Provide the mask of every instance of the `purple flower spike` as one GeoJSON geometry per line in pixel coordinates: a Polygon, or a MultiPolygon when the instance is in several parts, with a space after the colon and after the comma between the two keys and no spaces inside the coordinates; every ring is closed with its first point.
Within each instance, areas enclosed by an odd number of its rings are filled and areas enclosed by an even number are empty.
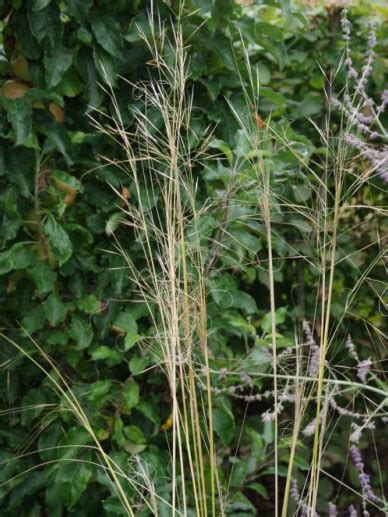
{"type": "Polygon", "coordinates": [[[364,498],[369,500],[373,502],[378,502],[379,498],[375,495],[372,488],[371,483],[370,475],[364,472],[364,468],[365,466],[362,459],[360,451],[354,444],[350,449],[350,454],[353,462],[358,472],[358,475],[362,491],[364,498]]]}
{"type": "Polygon", "coordinates": [[[357,366],[358,367],[357,371],[357,375],[364,384],[365,382],[368,374],[372,365],[372,362],[370,358],[367,359],[359,362],[357,366]]]}
{"type": "Polygon", "coordinates": [[[349,513],[349,517],[358,517],[357,511],[354,506],[355,505],[350,505],[348,509],[349,513]]]}
{"type": "Polygon", "coordinates": [[[337,509],[336,505],[331,502],[328,503],[329,511],[328,516],[331,517],[337,517],[338,513],[337,514],[337,509]]]}

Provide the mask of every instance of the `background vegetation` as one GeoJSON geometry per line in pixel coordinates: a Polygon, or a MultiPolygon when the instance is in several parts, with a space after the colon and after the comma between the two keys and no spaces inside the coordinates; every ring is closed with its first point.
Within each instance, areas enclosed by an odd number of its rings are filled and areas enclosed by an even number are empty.
{"type": "MultiPolygon", "coordinates": [[[[142,97],[133,86],[157,75],[144,36],[152,37],[148,18],[149,2],[118,0],[1,0],[0,5],[2,37],[1,74],[0,168],[2,225],[0,258],[1,352],[0,515],[124,515],[128,513],[110,480],[96,462],[91,435],[67,407],[70,387],[105,454],[130,477],[135,458],[149,466],[157,495],[171,503],[170,456],[172,398],[159,356],[146,346],[155,329],[145,303],[140,303],[124,255],[114,252],[117,241],[140,271],[145,265],[141,247],[132,229],[123,224],[125,203],[151,202],[150,209],[163,201],[157,196],[147,201],[146,184],[138,190],[127,170],[116,165],[125,156],[121,143],[97,130],[116,109],[107,85],[112,85],[125,128],[136,131],[134,111],[144,109],[142,97]],[[60,371],[68,385],[60,395],[53,387],[60,371]]],[[[273,242],[278,350],[293,346],[303,319],[314,322],[321,285],[315,266],[300,258],[314,254],[313,229],[296,210],[288,210],[286,205],[309,207],[315,194],[313,185],[323,154],[323,141],[314,124],[322,129],[331,106],[326,96],[332,74],[337,71],[332,88],[339,94],[346,83],[346,72],[339,66],[344,52],[339,5],[292,5],[287,1],[266,1],[251,6],[229,0],[187,0],[179,17],[187,53],[187,91],[193,92],[190,138],[198,142],[210,127],[209,149],[192,171],[200,202],[211,199],[215,210],[200,219],[200,232],[208,241],[203,257],[212,272],[207,279],[208,346],[212,369],[220,372],[214,385],[221,390],[224,372],[238,371],[226,387],[243,383],[246,395],[271,389],[271,379],[243,379],[244,369],[265,374],[270,368],[271,319],[269,302],[268,243],[264,223],[253,218],[240,184],[247,171],[239,165],[250,148],[238,117],[251,117],[259,129],[270,120],[271,128],[294,146],[271,146],[271,183],[285,202],[275,212],[273,242]],[[249,113],[243,87],[251,86],[244,53],[246,47],[260,97],[249,113]]],[[[332,327],[339,329],[328,355],[338,366],[338,378],[355,366],[343,345],[350,330],[361,360],[373,357],[379,389],[384,390],[383,304],[385,272],[381,259],[382,241],[370,237],[384,231],[370,207],[384,204],[383,180],[376,174],[352,195],[343,215],[339,254],[352,260],[339,260],[333,287],[332,327]],[[360,285],[355,302],[343,318],[349,292],[363,270],[369,279],[360,285]]],[[[246,401],[225,390],[214,396],[213,418],[219,475],[228,487],[225,511],[228,515],[273,515],[274,509],[273,422],[260,419],[273,403],[269,399],[246,401]]],[[[345,419],[333,427],[323,466],[328,475],[321,480],[317,509],[324,512],[330,499],[345,509],[355,498],[351,490],[340,490],[331,475],[358,490],[355,468],[345,469],[350,421],[345,419]]],[[[368,91],[376,99],[387,85],[388,33],[384,10],[361,4],[350,10],[353,27],[352,52],[357,63],[363,62],[370,16],[379,15],[375,65],[368,91]]],[[[387,475],[387,444],[384,438],[376,443],[370,434],[361,445],[379,495],[387,475]]],[[[173,42],[172,27],[178,23],[179,2],[154,1],[154,9],[167,24],[167,34],[173,42]]],[[[299,442],[295,462],[300,488],[309,469],[311,441],[299,442]]],[[[278,443],[280,490],[284,491],[291,439],[285,432],[278,443]]],[[[152,515],[135,488],[124,488],[136,515],[152,515]]],[[[156,106],[146,112],[156,131],[164,125],[156,106]]],[[[334,131],[341,127],[341,112],[332,112],[334,131]]],[[[171,508],[158,501],[160,515],[171,515],[171,508]]],[[[166,45],[166,59],[174,60],[174,46],[166,45]]],[[[382,435],[384,426],[379,420],[375,434],[382,435]]],[[[318,320],[313,328],[317,337],[322,331],[318,320]]],[[[293,411],[286,409],[285,422],[293,418],[293,411]]]]}

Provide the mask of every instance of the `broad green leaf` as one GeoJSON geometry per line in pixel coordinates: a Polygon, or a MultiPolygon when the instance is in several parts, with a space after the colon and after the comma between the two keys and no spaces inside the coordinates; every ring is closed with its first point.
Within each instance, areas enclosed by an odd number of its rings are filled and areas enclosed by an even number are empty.
{"type": "Polygon", "coordinates": [[[285,97],[281,94],[282,93],[277,92],[272,89],[268,88],[260,88],[260,93],[259,91],[260,96],[264,97],[268,99],[276,105],[281,108],[285,107],[286,101],[285,97]]]}
{"type": "Polygon", "coordinates": [[[135,409],[141,413],[158,427],[159,429],[160,425],[160,420],[159,411],[158,407],[154,404],[145,400],[140,400],[135,409]]]}
{"type": "Polygon", "coordinates": [[[68,97],[76,97],[83,91],[85,87],[82,83],[80,78],[74,67],[70,67],[64,74],[60,83],[56,88],[56,90],[60,95],[68,97]]]}
{"type": "Polygon", "coordinates": [[[32,11],[36,12],[41,10],[45,8],[51,1],[52,0],[32,0],[31,3],[31,7],[32,11]]]}
{"type": "Polygon", "coordinates": [[[60,499],[65,506],[70,509],[76,504],[86,489],[88,484],[92,477],[93,473],[93,468],[90,462],[84,462],[80,461],[63,461],[59,463],[59,467],[55,479],[55,483],[60,499]]]}
{"type": "Polygon", "coordinates": [[[15,12],[12,17],[13,25],[15,28],[15,36],[18,43],[22,51],[23,55],[30,59],[36,60],[40,58],[42,52],[37,42],[30,29],[25,11],[21,9],[15,12]]]}
{"type": "Polygon", "coordinates": [[[269,495],[267,490],[265,486],[264,485],[260,483],[255,482],[249,484],[248,487],[250,490],[254,490],[256,492],[265,499],[269,499],[269,495]]]}
{"type": "Polygon", "coordinates": [[[120,26],[114,18],[108,15],[102,15],[100,14],[91,18],[90,22],[94,36],[101,47],[114,57],[120,57],[122,44],[121,31],[120,26]]]}
{"type": "Polygon", "coordinates": [[[307,201],[310,197],[312,192],[310,187],[306,185],[292,185],[292,188],[296,201],[301,202],[307,201]]]}
{"type": "Polygon", "coordinates": [[[44,233],[48,236],[50,243],[54,249],[55,255],[60,265],[62,265],[69,259],[73,252],[72,244],[69,237],[67,233],[60,224],[56,221],[54,217],[50,214],[44,226],[44,233]]]}
{"type": "Polygon", "coordinates": [[[84,189],[82,185],[79,180],[75,177],[64,171],[56,170],[54,170],[51,174],[51,178],[55,180],[56,181],[65,183],[67,185],[73,189],[79,192],[83,192],[84,189]]]}
{"type": "Polygon", "coordinates": [[[106,361],[108,366],[113,366],[123,362],[123,358],[120,353],[113,349],[106,346],[101,346],[92,352],[91,357],[93,361],[102,360],[106,361]]]}
{"type": "Polygon", "coordinates": [[[209,147],[213,149],[217,149],[224,153],[227,158],[230,165],[232,165],[233,161],[233,154],[229,146],[225,141],[218,139],[214,139],[209,143],[209,147]]]}
{"type": "Polygon", "coordinates": [[[223,446],[227,446],[233,438],[235,430],[235,422],[234,417],[231,411],[224,405],[221,408],[217,407],[213,408],[213,422],[215,431],[221,439],[223,446]]]}
{"type": "Polygon", "coordinates": [[[257,306],[255,300],[249,294],[242,291],[235,291],[233,294],[233,301],[232,306],[244,310],[248,314],[253,314],[257,312],[257,306]]]}
{"type": "Polygon", "coordinates": [[[24,269],[28,268],[32,264],[36,261],[36,257],[31,248],[31,245],[28,243],[18,242],[12,246],[9,250],[0,253],[0,275],[5,274],[13,270],[24,269]]]}
{"type": "Polygon", "coordinates": [[[32,9],[27,11],[28,22],[32,33],[35,37],[39,44],[43,47],[46,52],[53,52],[57,47],[61,45],[60,41],[63,33],[63,25],[60,19],[60,12],[58,7],[53,1],[41,9],[37,12],[32,9]]]}
{"type": "Polygon", "coordinates": [[[117,81],[117,71],[116,60],[108,53],[102,49],[95,47],[93,51],[94,64],[103,82],[112,86],[115,86],[117,81]]]}
{"type": "Polygon", "coordinates": [[[137,426],[131,425],[129,426],[124,426],[123,430],[124,434],[129,441],[137,445],[146,443],[146,440],[144,435],[140,428],[137,426]]]}
{"type": "Polygon", "coordinates": [[[129,350],[139,341],[140,337],[138,334],[130,332],[127,332],[124,339],[124,347],[125,351],[128,351],[129,350]]]}
{"type": "Polygon", "coordinates": [[[22,318],[22,325],[23,329],[25,329],[27,333],[32,334],[37,331],[43,329],[45,322],[45,316],[44,311],[42,306],[37,306],[29,311],[27,315],[22,318]]]}
{"type": "Polygon", "coordinates": [[[98,75],[91,50],[84,48],[82,48],[77,56],[76,67],[78,72],[86,84],[88,89],[88,102],[89,108],[97,108],[101,103],[103,95],[102,88],[98,84],[98,75]]]}
{"type": "Polygon", "coordinates": [[[142,357],[136,355],[130,360],[129,365],[129,367],[132,374],[135,375],[141,374],[147,367],[149,363],[148,358],[142,357]]]}
{"type": "Polygon", "coordinates": [[[89,385],[87,399],[92,402],[97,402],[102,399],[105,400],[106,396],[109,395],[114,385],[112,380],[102,380],[101,381],[97,381],[89,385]]]}
{"type": "Polygon", "coordinates": [[[82,350],[88,347],[91,343],[94,335],[93,330],[89,321],[85,319],[79,317],[73,316],[70,326],[69,330],[69,334],[72,339],[76,342],[75,349],[82,350]]]}
{"type": "Polygon", "coordinates": [[[136,334],[137,332],[137,324],[131,312],[131,308],[121,312],[115,320],[113,324],[114,327],[121,330],[122,332],[136,334]]]}
{"type": "Polygon", "coordinates": [[[25,143],[31,132],[32,126],[31,118],[32,110],[30,103],[22,97],[18,99],[3,99],[3,104],[7,112],[7,117],[15,132],[16,138],[15,145],[21,145],[25,143]]]}
{"type": "Polygon", "coordinates": [[[32,268],[28,270],[28,274],[34,281],[36,285],[37,290],[41,293],[46,293],[52,291],[55,283],[57,279],[57,273],[51,270],[47,263],[43,261],[41,261],[32,268]]]}
{"type": "Polygon", "coordinates": [[[58,443],[60,439],[63,435],[63,430],[59,421],[55,421],[39,435],[38,444],[39,455],[41,459],[45,461],[55,459],[57,456],[55,447],[58,443]]]}
{"type": "Polygon", "coordinates": [[[124,414],[129,414],[134,407],[136,407],[139,401],[139,387],[137,383],[131,378],[126,384],[122,392],[123,402],[123,410],[124,414]]]}
{"type": "Polygon", "coordinates": [[[69,15],[75,18],[80,21],[84,19],[92,5],[93,0],[66,0],[65,7],[65,12],[69,15]]]}
{"type": "Polygon", "coordinates": [[[89,314],[94,315],[92,314],[97,314],[100,310],[100,301],[95,295],[91,294],[82,299],[78,304],[80,309],[89,314]]]}
{"type": "Polygon", "coordinates": [[[65,72],[70,68],[72,61],[72,50],[66,47],[61,43],[56,47],[52,53],[46,52],[44,59],[45,67],[45,79],[49,88],[52,88],[58,85],[61,81],[63,77],[65,72]]]}
{"type": "Polygon", "coordinates": [[[117,212],[113,214],[112,214],[108,220],[106,224],[105,231],[108,236],[109,236],[113,235],[115,231],[121,224],[125,219],[125,215],[121,212],[117,212]]]}
{"type": "MultiPolygon", "coordinates": [[[[263,318],[261,322],[261,327],[265,333],[271,333],[272,325],[272,316],[271,312],[268,312],[263,318]]],[[[287,312],[287,307],[281,307],[276,310],[275,315],[275,319],[276,325],[278,325],[284,322],[286,318],[287,312]]]]}
{"type": "Polygon", "coordinates": [[[67,313],[67,309],[65,305],[61,303],[58,297],[53,293],[51,293],[43,305],[46,317],[52,326],[56,326],[64,321],[67,313]]]}
{"type": "Polygon", "coordinates": [[[37,492],[46,486],[47,482],[44,475],[40,472],[30,472],[29,476],[25,476],[21,483],[17,486],[12,491],[7,508],[7,513],[11,512],[15,515],[14,511],[18,508],[20,508],[19,504],[27,495],[33,494],[37,492]]]}
{"type": "Polygon", "coordinates": [[[50,154],[54,151],[58,150],[64,157],[66,161],[69,166],[73,164],[73,161],[71,156],[72,152],[71,143],[68,133],[62,124],[57,123],[54,121],[50,121],[52,122],[44,127],[42,132],[47,136],[47,140],[44,145],[43,150],[43,154],[50,154]]]}

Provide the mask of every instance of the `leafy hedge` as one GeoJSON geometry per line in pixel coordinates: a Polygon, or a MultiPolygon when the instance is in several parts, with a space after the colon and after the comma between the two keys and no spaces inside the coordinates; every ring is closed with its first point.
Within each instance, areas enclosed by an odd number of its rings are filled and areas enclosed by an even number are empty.
{"type": "MultiPolygon", "coordinates": [[[[1,453],[0,492],[2,515],[63,515],[71,511],[78,515],[123,514],[117,498],[101,472],[91,464],[93,453],[75,446],[91,444],[84,430],[65,412],[46,375],[37,367],[41,360],[30,336],[54,359],[79,398],[101,441],[119,464],[125,466],[130,452],[139,452],[155,466],[159,493],[167,498],[170,488],[162,482],[168,468],[166,440],[171,403],[163,374],[157,369],[142,374],[155,360],[138,346],[140,337],[152,332],[143,305],[131,303],[132,287],[123,258],[108,251],[113,249],[112,231],[136,260],[138,249],[129,231],[120,226],[120,205],[112,186],[129,198],[135,195],[128,175],[104,163],[101,156],[120,160],[121,148],[98,133],[89,122],[88,113],[101,120],[112,108],[103,87],[107,82],[113,85],[128,127],[132,126],[128,106],[139,102],[129,83],[148,79],[150,55],[140,33],[149,31],[146,1],[104,0],[1,0],[0,4],[3,52],[0,63],[2,86],[0,134],[0,170],[2,223],[0,270],[1,327],[38,363],[33,362],[4,340],[1,344],[1,362],[7,369],[1,376],[1,398],[6,411],[0,432],[1,453]],[[83,463],[66,462],[70,458],[81,458],[83,463]],[[49,449],[74,443],[74,448],[49,449]]],[[[230,0],[187,0],[183,27],[189,44],[189,83],[194,86],[195,117],[193,131],[200,135],[209,125],[214,128],[213,150],[220,157],[209,159],[203,171],[197,171],[203,196],[221,197],[232,180],[232,161],[243,151],[244,141],[227,101],[242,113],[246,111],[239,74],[246,80],[240,38],[242,34],[260,78],[260,118],[269,117],[309,160],[319,156],[320,141],[306,116],[320,124],[329,107],[324,102],[322,74],[317,63],[327,71],[339,61],[343,46],[338,35],[339,10],[319,8],[310,18],[287,2],[268,1],[256,7],[256,15],[230,0]]],[[[209,316],[213,328],[211,347],[220,367],[226,359],[242,357],[252,333],[268,333],[267,274],[264,266],[258,270],[246,265],[261,253],[265,256],[266,243],[261,226],[234,224],[225,245],[232,251],[219,257],[217,266],[223,271],[209,288],[209,316]],[[230,304],[220,293],[229,292],[230,304]],[[241,265],[231,271],[231,262],[241,265]]],[[[302,269],[294,255],[306,252],[308,228],[300,228],[300,221],[279,213],[275,253],[277,258],[278,320],[285,344],[293,340],[292,323],[295,317],[314,315],[314,270],[302,269]],[[292,253],[283,242],[294,242],[292,253]],[[301,284],[293,284],[296,273],[301,284]]],[[[245,509],[245,515],[255,515],[252,503],[267,497],[266,470],[260,483],[248,484],[250,469],[264,463],[271,438],[269,426],[248,421],[253,465],[241,461],[234,472],[235,508],[245,509]]],[[[291,153],[280,151],[274,158],[274,181],[283,186],[285,197],[293,202],[308,202],[310,194],[298,164],[291,153]]],[[[215,430],[226,458],[238,440],[240,418],[245,409],[221,397],[215,410],[215,430]]],[[[379,56],[373,78],[373,88],[380,92],[384,86],[388,31],[382,27],[379,36],[379,56]]],[[[354,313],[380,325],[381,319],[375,299],[367,291],[354,313]]],[[[339,316],[353,272],[345,261],[341,267],[343,276],[336,286],[338,305],[333,307],[333,317],[339,316]]],[[[166,21],[174,18],[178,2],[155,2],[155,8],[166,21]]],[[[205,221],[203,231],[216,238],[222,209],[218,219],[205,221]]],[[[359,8],[357,22],[361,28],[369,9],[359,8]]],[[[343,240],[347,254],[356,249],[353,242],[343,240]]],[[[360,58],[365,36],[361,29],[358,35],[360,58]]],[[[366,252],[355,257],[360,265],[367,257],[366,252]]],[[[300,468],[306,468],[306,460],[299,458],[300,468]]]]}

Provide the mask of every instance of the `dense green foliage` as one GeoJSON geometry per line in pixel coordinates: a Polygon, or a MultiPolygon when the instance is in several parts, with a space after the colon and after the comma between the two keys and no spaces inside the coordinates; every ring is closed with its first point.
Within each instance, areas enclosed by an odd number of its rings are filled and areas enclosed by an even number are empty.
{"type": "MultiPolygon", "coordinates": [[[[103,88],[107,81],[114,85],[126,126],[132,128],[128,105],[142,105],[133,88],[119,76],[134,82],[147,80],[152,71],[148,62],[151,57],[139,31],[149,31],[146,1],[106,0],[0,0],[3,53],[0,63],[3,94],[0,103],[0,170],[2,227],[0,261],[0,324],[5,334],[21,346],[28,358],[3,339],[0,344],[2,408],[0,438],[0,515],[103,515],[122,515],[122,507],[102,471],[93,464],[93,451],[77,446],[91,445],[90,437],[63,406],[46,375],[37,366],[44,363],[31,338],[54,360],[75,392],[106,451],[129,472],[128,459],[134,451],[151,464],[158,493],[168,500],[171,487],[163,481],[168,471],[168,421],[172,406],[165,378],[151,352],[139,344],[152,330],[145,306],[131,301],[135,297],[123,257],[114,253],[113,233],[136,262],[139,248],[129,228],[121,225],[120,201],[112,186],[131,200],[136,195],[128,173],[104,162],[101,155],[119,161],[122,151],[118,145],[97,132],[90,123],[88,113],[100,120],[113,108],[103,88]],[[66,459],[81,459],[77,464],[66,459]]],[[[202,135],[209,125],[215,133],[209,145],[215,156],[205,158],[202,170],[195,170],[200,196],[221,200],[235,180],[233,167],[244,153],[246,143],[229,103],[244,117],[256,117],[247,110],[240,83],[247,80],[240,38],[246,43],[260,82],[259,116],[272,122],[312,165],[319,159],[321,143],[309,117],[320,127],[330,107],[325,100],[322,70],[329,76],[338,65],[344,48],[339,33],[339,9],[318,9],[311,15],[285,1],[268,1],[256,7],[255,16],[231,0],[187,0],[183,26],[188,47],[188,83],[193,86],[194,107],[193,135],[202,135]]],[[[223,242],[222,249],[209,247],[207,259],[218,272],[209,283],[210,346],[215,366],[220,369],[234,360],[266,372],[268,360],[254,344],[267,343],[270,331],[266,265],[266,241],[264,227],[253,219],[242,224],[243,212],[227,213],[232,222],[226,235],[219,235],[226,207],[220,202],[212,217],[201,220],[203,234],[223,242]],[[249,265],[263,259],[261,267],[249,265]]],[[[255,515],[258,503],[271,514],[271,428],[256,417],[267,408],[266,401],[246,406],[226,395],[216,398],[214,412],[218,449],[226,478],[231,474],[229,515],[255,515]],[[241,452],[234,454],[241,437],[241,452]],[[240,438],[243,417],[246,425],[240,438]]],[[[294,257],[315,254],[309,247],[310,228],[294,214],[276,213],[275,263],[280,347],[293,344],[295,320],[314,317],[317,281],[315,272],[294,257]]],[[[340,323],[345,337],[351,323],[353,338],[367,340],[362,357],[371,355],[363,320],[382,328],[382,314],[375,291],[382,292],[383,267],[376,268],[369,284],[363,285],[350,319],[340,323]]],[[[291,152],[272,147],[273,179],[289,202],[308,204],[311,192],[298,161],[291,152]]],[[[355,281],[356,269],[378,255],[378,246],[371,246],[341,263],[336,279],[332,317],[339,322],[349,287],[355,281]]],[[[382,91],[387,82],[388,32],[383,24],[378,32],[377,60],[371,83],[372,94],[382,91]]],[[[345,256],[361,248],[375,222],[373,218],[355,230],[353,241],[344,231],[341,244],[345,256]]],[[[355,20],[354,53],[361,60],[366,37],[363,28],[370,9],[361,7],[352,14],[355,20]]],[[[357,194],[354,205],[381,204],[380,180],[376,177],[367,190],[357,194]]],[[[328,467],[335,469],[342,459],[344,428],[336,429],[328,467]]],[[[154,2],[163,20],[173,19],[177,2],[154,2]]],[[[363,208],[348,210],[349,228],[364,220],[363,208]]],[[[295,460],[302,471],[308,467],[308,448],[295,460]]],[[[280,452],[282,474],[287,464],[286,442],[280,452]]],[[[346,80],[341,70],[334,84],[339,91],[346,80]]],[[[327,480],[327,489],[320,494],[325,503],[333,488],[327,480]]],[[[137,515],[148,515],[143,507],[137,515]]]]}

